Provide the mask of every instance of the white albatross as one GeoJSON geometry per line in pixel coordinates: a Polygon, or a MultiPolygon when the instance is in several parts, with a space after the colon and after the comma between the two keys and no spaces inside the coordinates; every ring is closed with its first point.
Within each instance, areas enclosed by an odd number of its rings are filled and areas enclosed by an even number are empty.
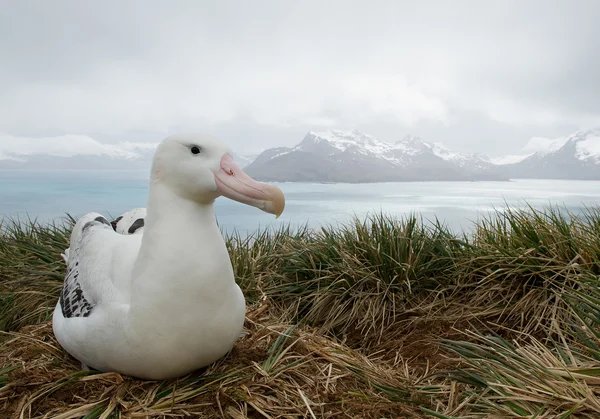
{"type": "Polygon", "coordinates": [[[88,213],[76,222],[71,235],[70,245],[64,256],[67,261],[67,270],[62,292],[53,314],[53,329],[57,339],[64,349],[81,362],[84,368],[90,367],[103,372],[116,372],[144,379],[168,379],[183,375],[210,364],[224,356],[233,346],[242,332],[245,315],[245,299],[235,280],[229,255],[215,217],[214,202],[217,197],[224,196],[279,216],[285,207],[284,194],[275,186],[257,182],[246,175],[233,161],[228,147],[215,138],[203,135],[185,134],[166,138],[157,148],[152,163],[149,193],[142,231],[138,234],[119,234],[107,219],[97,213],[88,213]]]}

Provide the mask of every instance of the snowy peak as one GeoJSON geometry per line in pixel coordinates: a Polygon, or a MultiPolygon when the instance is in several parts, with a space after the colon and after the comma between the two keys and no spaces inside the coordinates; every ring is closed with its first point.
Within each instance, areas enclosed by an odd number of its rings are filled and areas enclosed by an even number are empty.
{"type": "Polygon", "coordinates": [[[353,152],[381,157],[401,151],[407,154],[415,154],[429,150],[433,147],[419,138],[408,136],[394,144],[383,141],[357,130],[350,131],[334,130],[329,131],[321,132],[310,131],[299,145],[295,149],[306,151],[313,150],[317,144],[320,148],[330,148],[331,154],[338,152],[353,152]]]}
{"type": "Polygon", "coordinates": [[[414,163],[420,158],[427,156],[441,159],[460,166],[471,165],[480,166],[492,163],[486,156],[479,154],[464,154],[451,151],[440,143],[432,143],[425,141],[419,137],[408,135],[392,144],[381,140],[357,130],[349,131],[332,130],[323,132],[310,131],[299,145],[292,149],[288,149],[287,153],[296,150],[310,152],[320,152],[330,156],[342,153],[351,153],[364,156],[368,156],[388,161],[390,163],[403,166],[414,163]]]}
{"type": "Polygon", "coordinates": [[[504,179],[484,155],[465,155],[449,150],[441,144],[427,142],[418,137],[408,136],[394,143],[384,141],[357,130],[350,131],[332,130],[323,132],[311,131],[294,147],[282,147],[266,150],[251,164],[247,168],[249,174],[263,180],[280,181],[372,182],[414,180],[495,180],[504,179]]]}
{"type": "Polygon", "coordinates": [[[395,147],[409,153],[414,154],[428,152],[446,161],[455,163],[462,167],[469,165],[473,165],[478,167],[487,165],[491,163],[490,159],[486,156],[480,153],[466,154],[452,151],[439,142],[432,143],[423,140],[419,137],[408,135],[395,143],[395,147]]]}
{"type": "Polygon", "coordinates": [[[597,162],[600,162],[600,129],[583,131],[574,134],[568,138],[566,145],[570,143],[575,144],[575,157],[580,160],[586,160],[591,159],[597,162]]]}
{"type": "Polygon", "coordinates": [[[532,154],[520,161],[504,166],[508,174],[513,178],[573,179],[582,180],[600,180],[600,129],[593,130],[579,131],[564,137],[553,139],[538,137],[532,138],[527,144],[523,151],[528,151],[532,154]]]}
{"type": "Polygon", "coordinates": [[[333,144],[336,144],[342,147],[349,145],[365,143],[376,143],[380,141],[374,137],[357,130],[349,131],[345,131],[337,129],[321,132],[310,131],[306,136],[313,136],[319,141],[327,141],[333,144]]]}
{"type": "Polygon", "coordinates": [[[400,141],[395,144],[386,142],[357,130],[349,131],[331,130],[323,132],[310,131],[299,145],[291,151],[295,150],[313,153],[318,153],[323,156],[335,157],[339,162],[343,160],[352,161],[363,160],[367,159],[390,165],[404,167],[408,165],[415,164],[414,157],[427,149],[421,140],[410,141],[400,141]]]}
{"type": "Polygon", "coordinates": [[[427,149],[431,148],[432,144],[424,141],[419,137],[410,135],[406,135],[403,139],[396,141],[395,146],[397,147],[404,148],[427,149]]]}
{"type": "Polygon", "coordinates": [[[320,132],[310,131],[303,140],[295,149],[305,151],[311,151],[316,148],[329,149],[330,154],[335,154],[338,152],[355,152],[367,155],[372,154],[381,155],[391,151],[393,147],[389,144],[379,140],[374,137],[361,132],[357,130],[350,131],[334,130],[320,132]]]}
{"type": "Polygon", "coordinates": [[[547,158],[553,158],[553,156],[562,156],[576,159],[582,161],[589,161],[600,162],[600,129],[591,129],[593,130],[579,131],[568,136],[552,139],[540,137],[535,137],[531,138],[523,150],[531,152],[525,160],[539,160],[547,158]]]}

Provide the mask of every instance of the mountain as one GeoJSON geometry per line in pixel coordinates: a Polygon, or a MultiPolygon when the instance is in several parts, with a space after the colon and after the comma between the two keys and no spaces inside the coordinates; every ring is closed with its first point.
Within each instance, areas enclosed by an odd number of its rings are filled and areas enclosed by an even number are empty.
{"type": "MultiPolygon", "coordinates": [[[[258,155],[233,154],[234,160],[251,176],[263,181],[298,182],[349,182],[422,181],[462,181],[503,180],[523,178],[590,180],[600,180],[600,128],[577,132],[568,136],[552,140],[534,137],[524,149],[527,153],[514,153],[491,159],[481,154],[467,154],[455,152],[438,143],[429,142],[415,136],[407,136],[393,143],[382,141],[373,136],[357,131],[332,130],[324,132],[310,131],[295,147],[281,147],[268,149],[258,155]]],[[[104,144],[84,136],[67,136],[38,139],[12,137],[0,134],[0,169],[19,170],[60,170],[64,169],[87,170],[149,170],[156,145],[152,143],[123,142],[115,144],[104,144]]]]}
{"type": "Polygon", "coordinates": [[[548,143],[546,149],[535,153],[515,163],[504,165],[504,169],[511,178],[533,178],[556,179],[587,180],[600,180],[600,129],[579,131],[571,135],[548,143]]]}
{"type": "Polygon", "coordinates": [[[392,144],[383,141],[359,131],[330,130],[325,132],[309,132],[299,144],[292,148],[284,147],[268,149],[259,155],[245,170],[251,176],[264,181],[278,181],[351,182],[413,181],[428,180],[505,180],[502,172],[483,155],[474,154],[470,155],[452,152],[438,143],[429,143],[417,137],[407,137],[392,144]]]}
{"type": "MultiPolygon", "coordinates": [[[[84,170],[88,169],[97,170],[150,170],[152,160],[156,145],[130,143],[127,148],[127,152],[106,154],[106,153],[93,154],[55,155],[45,154],[23,155],[0,155],[0,169],[7,170],[84,170]]],[[[242,169],[254,160],[255,155],[238,155],[234,153],[234,159],[242,169]]]]}
{"type": "Polygon", "coordinates": [[[100,155],[53,156],[45,155],[35,155],[11,159],[6,159],[0,160],[0,169],[7,170],[86,170],[145,170],[150,168],[152,155],[141,155],[137,157],[108,157],[100,155]]]}
{"type": "Polygon", "coordinates": [[[244,168],[250,164],[255,160],[258,155],[259,154],[238,154],[234,152],[232,158],[233,156],[234,161],[237,163],[240,168],[244,168]]]}
{"type": "Polygon", "coordinates": [[[69,135],[56,137],[38,138],[19,138],[0,134],[0,169],[27,170],[59,170],[63,169],[80,170],[90,169],[119,170],[135,170],[149,168],[157,143],[122,142],[117,144],[104,144],[86,136],[69,135]]]}

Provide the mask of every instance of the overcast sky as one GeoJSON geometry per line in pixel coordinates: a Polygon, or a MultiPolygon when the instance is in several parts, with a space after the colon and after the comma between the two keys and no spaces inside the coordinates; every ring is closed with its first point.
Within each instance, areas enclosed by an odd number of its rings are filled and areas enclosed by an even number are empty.
{"type": "Polygon", "coordinates": [[[216,134],[244,154],[268,147],[297,144],[308,130],[359,129],[390,142],[411,134],[462,152],[480,151],[492,156],[521,151],[532,137],[557,138],[583,128],[600,127],[600,0],[404,1],[305,1],[122,1],[0,0],[0,147],[26,137],[24,148],[60,135],[106,143],[133,142],[158,142],[168,134],[193,130],[216,134]]]}

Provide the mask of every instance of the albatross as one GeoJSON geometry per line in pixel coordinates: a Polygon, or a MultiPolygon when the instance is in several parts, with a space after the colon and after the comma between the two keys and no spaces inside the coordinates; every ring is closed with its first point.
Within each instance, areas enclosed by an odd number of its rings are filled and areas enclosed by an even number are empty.
{"type": "Polygon", "coordinates": [[[282,192],[277,186],[257,182],[248,176],[234,163],[229,148],[217,138],[199,134],[182,134],[168,137],[159,144],[153,157],[146,209],[134,210],[126,223],[119,225],[121,220],[110,222],[98,212],[89,213],[79,219],[73,228],[68,249],[64,252],[67,267],[63,288],[53,314],[53,331],[60,345],[82,364],[82,368],[123,374],[144,379],[157,380],[179,377],[215,362],[231,350],[242,331],[245,317],[245,297],[235,281],[231,261],[223,238],[216,222],[214,201],[221,196],[250,205],[278,217],[283,211],[286,201],[282,192]]]}

